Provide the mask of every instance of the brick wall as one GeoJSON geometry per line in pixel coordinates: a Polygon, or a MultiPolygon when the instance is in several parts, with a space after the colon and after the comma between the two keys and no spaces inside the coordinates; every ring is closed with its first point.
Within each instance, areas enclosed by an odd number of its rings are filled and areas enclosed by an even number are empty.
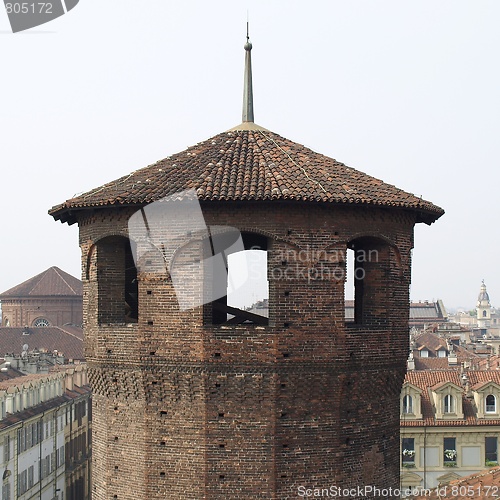
{"type": "MultiPolygon", "coordinates": [[[[130,208],[96,210],[79,218],[83,261],[86,352],[94,394],[94,499],[289,499],[298,497],[298,487],[360,486],[399,487],[399,397],[408,349],[408,293],[414,217],[403,210],[287,203],[212,203],[202,205],[207,225],[231,226],[247,232],[254,232],[268,237],[269,325],[211,325],[205,306],[180,311],[170,275],[158,253],[138,270],[139,321],[126,323],[120,310],[123,305],[123,282],[112,249],[101,243],[111,236],[127,236],[127,219],[133,212],[130,208]],[[344,323],[344,291],[345,251],[355,242],[378,248],[379,261],[369,263],[361,298],[366,314],[353,324],[344,323]],[[110,304],[117,315],[102,316],[102,311],[110,304]]],[[[202,253],[202,245],[185,241],[192,251],[202,253]]],[[[166,254],[167,262],[176,256],[166,254]]]]}

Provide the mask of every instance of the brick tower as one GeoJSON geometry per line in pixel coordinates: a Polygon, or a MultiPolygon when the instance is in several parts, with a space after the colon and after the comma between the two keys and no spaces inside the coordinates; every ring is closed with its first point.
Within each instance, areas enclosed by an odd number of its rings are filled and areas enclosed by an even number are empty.
{"type": "Polygon", "coordinates": [[[421,222],[430,224],[443,214],[441,208],[284,138],[253,123],[250,46],[247,39],[243,123],[204,142],[50,209],[50,214],[60,222],[79,223],[84,289],[84,319],[87,357],[93,391],[93,492],[95,500],[210,499],[296,499],[301,488],[399,487],[399,397],[408,350],[409,283],[414,224],[421,222]],[[267,315],[233,305],[229,297],[226,267],[239,267],[231,257],[236,251],[257,252],[265,257],[268,288],[267,315]],[[352,321],[346,321],[344,292],[347,249],[354,251],[355,312],[352,321]],[[187,190],[195,195],[187,212],[174,203],[187,190]],[[223,269],[213,264],[213,257],[222,255],[223,269]],[[203,226],[193,222],[202,214],[203,226]],[[130,231],[132,220],[139,223],[130,231]]]}

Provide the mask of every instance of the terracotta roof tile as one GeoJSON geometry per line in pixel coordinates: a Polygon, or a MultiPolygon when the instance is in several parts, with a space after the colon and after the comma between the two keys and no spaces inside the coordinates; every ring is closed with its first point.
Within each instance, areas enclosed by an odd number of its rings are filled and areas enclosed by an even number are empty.
{"type": "Polygon", "coordinates": [[[463,500],[467,499],[482,500],[490,500],[493,498],[498,498],[500,491],[500,467],[496,467],[483,471],[468,476],[451,481],[448,485],[433,490],[429,493],[412,496],[407,500],[430,500],[434,499],[447,500],[463,500]]]}
{"type": "MultiPolygon", "coordinates": [[[[447,426],[445,427],[473,425],[479,426],[486,425],[500,425],[500,419],[483,419],[477,418],[472,399],[466,397],[465,390],[462,393],[462,402],[464,415],[463,419],[452,420],[448,419],[444,420],[436,420],[433,405],[431,398],[430,388],[438,388],[448,382],[452,383],[459,387],[463,387],[459,370],[423,370],[421,371],[410,371],[406,373],[405,381],[422,390],[421,398],[421,404],[423,420],[413,420],[401,419],[401,427],[407,427],[434,426],[447,426]]],[[[484,382],[492,381],[500,385],[500,371],[492,370],[487,371],[475,370],[467,370],[466,372],[471,387],[482,385],[484,382]]]]}
{"type": "Polygon", "coordinates": [[[58,268],[54,266],[41,273],[10,289],[0,295],[0,299],[40,296],[83,296],[83,285],[81,281],[58,268]]]}
{"type": "Polygon", "coordinates": [[[56,220],[72,223],[77,222],[73,211],[90,207],[125,205],[143,205],[187,189],[196,189],[198,199],[206,201],[266,200],[285,200],[372,205],[409,209],[417,213],[418,222],[432,223],[445,212],[429,202],[300,145],[269,131],[259,130],[233,130],[222,133],[172,156],[106,184],[52,208],[49,212],[56,220]]]}
{"type": "Polygon", "coordinates": [[[50,352],[57,351],[63,354],[65,358],[80,360],[84,359],[83,348],[83,333],[76,334],[77,327],[68,328],[66,327],[46,327],[28,328],[29,335],[24,334],[26,328],[6,327],[0,327],[0,355],[11,354],[21,354],[23,345],[28,343],[29,351],[36,350],[50,352]]]}

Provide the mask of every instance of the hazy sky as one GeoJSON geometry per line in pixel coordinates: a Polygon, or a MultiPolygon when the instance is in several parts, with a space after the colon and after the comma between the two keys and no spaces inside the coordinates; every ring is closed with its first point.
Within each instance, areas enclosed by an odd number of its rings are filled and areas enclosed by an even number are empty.
{"type": "Polygon", "coordinates": [[[70,197],[152,163],[240,123],[246,15],[249,9],[254,77],[255,122],[279,134],[429,200],[445,209],[447,214],[430,227],[420,223],[416,228],[412,286],[413,300],[442,298],[446,306],[474,306],[483,277],[493,304],[500,305],[500,266],[497,258],[500,235],[497,227],[500,147],[500,2],[496,0],[422,0],[407,3],[400,0],[246,1],[83,0],[65,16],[27,32],[12,34],[6,13],[0,5],[0,50],[2,63],[0,128],[1,196],[0,292],[54,265],[80,277],[80,257],[76,227],[54,222],[46,210],[70,197]]]}

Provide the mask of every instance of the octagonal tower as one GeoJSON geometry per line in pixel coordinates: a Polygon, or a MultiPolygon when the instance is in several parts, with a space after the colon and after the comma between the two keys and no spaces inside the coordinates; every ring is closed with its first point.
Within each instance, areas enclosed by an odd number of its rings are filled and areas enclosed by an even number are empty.
{"type": "Polygon", "coordinates": [[[247,40],[243,124],[188,149],[50,209],[56,221],[79,224],[83,274],[86,353],[93,392],[93,499],[277,499],[296,498],[300,487],[399,487],[399,397],[408,351],[410,260],[415,223],[432,223],[444,213],[441,208],[264,129],[253,122],[250,55],[251,45],[247,40]],[[260,304],[268,313],[231,304],[226,267],[241,268],[231,255],[256,250],[265,264],[268,295],[260,304]],[[354,251],[354,318],[345,318],[346,250],[354,251]],[[187,192],[194,193],[194,212],[188,216],[180,210],[155,213],[152,208],[187,192]],[[130,221],[138,221],[139,231],[130,231],[130,221]],[[221,254],[224,270],[212,262],[221,254]],[[201,214],[204,227],[192,223],[201,214]]]}

